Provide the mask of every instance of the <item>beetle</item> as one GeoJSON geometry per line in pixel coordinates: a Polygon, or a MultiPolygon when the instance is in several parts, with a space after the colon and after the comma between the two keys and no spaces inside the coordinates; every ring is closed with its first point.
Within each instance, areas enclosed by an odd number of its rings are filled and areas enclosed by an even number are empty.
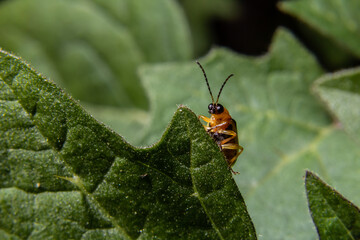
{"type": "Polygon", "coordinates": [[[221,151],[224,155],[228,165],[233,174],[239,174],[232,169],[239,155],[243,152],[243,148],[238,142],[238,136],[237,131],[236,122],[230,115],[227,109],[222,105],[218,103],[220,95],[224,87],[227,82],[234,74],[230,74],[223,83],[220,89],[215,103],[207,77],[204,69],[200,63],[196,61],[203,73],[212,101],[208,106],[208,111],[211,115],[210,118],[206,117],[202,115],[199,115],[199,120],[201,119],[207,123],[204,127],[205,129],[218,145],[221,151]]]}

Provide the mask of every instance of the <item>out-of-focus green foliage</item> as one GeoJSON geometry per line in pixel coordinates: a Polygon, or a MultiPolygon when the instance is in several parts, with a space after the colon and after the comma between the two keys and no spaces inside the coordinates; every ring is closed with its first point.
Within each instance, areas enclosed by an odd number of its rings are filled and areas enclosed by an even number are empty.
{"type": "Polygon", "coordinates": [[[148,104],[144,90],[138,79],[136,72],[137,67],[142,63],[181,60],[189,59],[192,55],[192,47],[189,31],[184,17],[175,1],[169,0],[140,1],[124,0],[101,1],[65,0],[4,1],[0,6],[0,47],[18,54],[29,60],[35,67],[69,91],[73,96],[82,101],[91,103],[121,107],[135,107],[146,108],[148,104]]]}
{"type": "Polygon", "coordinates": [[[215,20],[223,19],[222,20],[235,18],[241,11],[239,1],[233,0],[214,0],[210,1],[204,0],[178,0],[182,5],[184,9],[186,15],[187,15],[192,34],[195,51],[196,55],[204,54],[208,49],[210,49],[215,36],[214,30],[211,27],[215,20]]]}
{"type": "Polygon", "coordinates": [[[337,118],[340,124],[342,124],[345,130],[358,142],[360,147],[360,127],[359,123],[356,119],[360,119],[360,113],[359,109],[360,103],[360,71],[357,67],[357,69],[353,69],[339,72],[335,74],[330,74],[326,75],[317,81],[314,89],[324,101],[329,108],[332,112],[337,118]]]}
{"type": "Polygon", "coordinates": [[[279,4],[281,10],[295,17],[300,23],[304,23],[312,29],[308,29],[304,26],[299,26],[303,31],[303,33],[315,47],[317,52],[322,55],[323,60],[329,67],[336,68],[346,65],[348,65],[353,58],[360,59],[360,38],[359,34],[360,28],[360,17],[358,13],[360,9],[360,1],[356,0],[341,1],[337,0],[300,0],[296,1],[284,1],[279,4]]]}

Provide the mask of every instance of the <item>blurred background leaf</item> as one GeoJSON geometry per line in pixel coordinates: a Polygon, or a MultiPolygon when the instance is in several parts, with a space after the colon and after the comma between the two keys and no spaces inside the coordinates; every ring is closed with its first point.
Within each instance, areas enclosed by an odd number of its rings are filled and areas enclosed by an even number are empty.
{"type": "Polygon", "coordinates": [[[280,2],[279,7],[283,12],[292,16],[297,19],[297,27],[302,35],[304,36],[315,51],[319,56],[324,64],[331,69],[341,68],[341,67],[358,64],[360,57],[359,30],[360,32],[360,17],[358,13],[360,6],[360,2],[356,0],[343,1],[333,0],[301,0],[299,1],[286,1],[280,2]]]}
{"type": "Polygon", "coordinates": [[[210,1],[204,0],[199,0],[195,1],[189,0],[179,0],[179,2],[183,7],[189,23],[190,28],[192,33],[192,37],[194,45],[194,50],[196,55],[201,55],[206,53],[216,39],[216,33],[212,27],[215,19],[228,20],[234,19],[238,16],[241,11],[241,5],[235,0],[214,0],[210,1]]]}
{"type": "Polygon", "coordinates": [[[133,107],[146,109],[148,105],[145,92],[136,75],[136,69],[138,65],[145,62],[178,61],[192,58],[192,47],[187,23],[176,2],[164,0],[144,1],[118,0],[111,1],[55,0],[36,0],[32,1],[18,0],[5,2],[0,5],[0,46],[26,58],[33,66],[65,88],[76,98],[84,102],[121,107],[133,107]]]}
{"type": "MultiPolygon", "coordinates": [[[[224,49],[215,49],[200,61],[206,70],[213,91],[215,95],[225,79],[231,72],[235,74],[224,88],[220,101],[226,107],[237,122],[240,143],[245,149],[233,169],[242,173],[234,177],[244,197],[258,234],[271,239],[316,239],[316,234],[307,207],[303,184],[304,169],[308,168],[319,173],[338,187],[356,203],[360,203],[360,197],[357,193],[357,186],[360,179],[360,162],[353,161],[360,158],[358,147],[346,133],[333,124],[330,116],[320,102],[311,92],[313,82],[324,73],[313,56],[286,30],[279,30],[276,34],[268,54],[259,58],[249,58],[224,49]]],[[[180,64],[162,64],[142,68],[140,72],[144,84],[148,90],[151,104],[152,118],[143,144],[149,144],[158,140],[161,133],[174,112],[174,106],[178,104],[186,104],[198,114],[208,115],[207,106],[211,101],[201,69],[193,62],[180,64]]]]}
{"type": "Polygon", "coordinates": [[[360,147],[360,125],[358,119],[360,119],[360,68],[355,68],[357,69],[346,70],[332,74],[325,75],[320,80],[319,78],[314,86],[315,93],[316,92],[326,104],[329,109],[334,115],[338,121],[347,132],[358,144],[360,147]]]}
{"type": "Polygon", "coordinates": [[[360,15],[357,13],[360,8],[360,2],[356,0],[341,1],[335,0],[302,0],[300,1],[288,1],[284,2],[280,5],[283,10],[295,16],[305,22],[337,43],[342,47],[360,57],[359,33],[360,29],[360,15]]]}

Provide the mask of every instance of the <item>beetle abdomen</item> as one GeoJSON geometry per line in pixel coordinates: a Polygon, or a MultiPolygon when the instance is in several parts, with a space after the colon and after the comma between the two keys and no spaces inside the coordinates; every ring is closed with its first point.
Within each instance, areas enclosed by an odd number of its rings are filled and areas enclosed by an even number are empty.
{"type": "MultiPolygon", "coordinates": [[[[229,161],[234,157],[236,156],[239,150],[237,149],[223,149],[221,145],[222,145],[222,141],[226,139],[231,137],[231,135],[229,135],[217,132],[210,132],[210,135],[215,141],[219,146],[225,157],[227,161],[229,161]]],[[[226,129],[224,130],[230,130],[236,132],[237,132],[236,121],[233,119],[231,119],[230,123],[226,129]]],[[[236,135],[237,136],[226,143],[229,143],[238,144],[238,136],[236,135]]]]}

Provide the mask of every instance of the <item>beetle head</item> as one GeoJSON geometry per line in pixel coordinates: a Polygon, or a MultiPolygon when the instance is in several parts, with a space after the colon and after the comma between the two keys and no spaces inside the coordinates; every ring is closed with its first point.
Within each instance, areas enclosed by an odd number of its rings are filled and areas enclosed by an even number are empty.
{"type": "Polygon", "coordinates": [[[210,114],[220,114],[224,112],[224,108],[221,104],[217,103],[213,104],[215,103],[210,103],[208,106],[208,110],[210,114]]]}

